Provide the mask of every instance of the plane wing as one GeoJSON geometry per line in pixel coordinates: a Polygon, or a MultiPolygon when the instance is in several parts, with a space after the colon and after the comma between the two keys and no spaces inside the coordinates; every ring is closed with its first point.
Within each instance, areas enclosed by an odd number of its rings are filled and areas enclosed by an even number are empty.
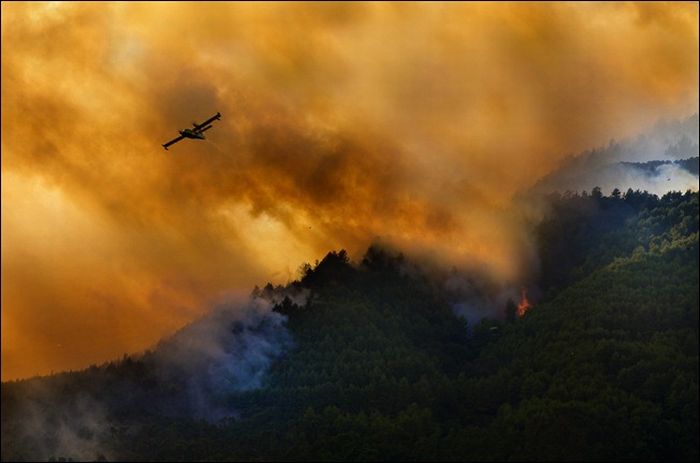
{"type": "Polygon", "coordinates": [[[171,145],[176,143],[185,138],[186,137],[180,136],[178,136],[178,137],[162,145],[167,151],[169,149],[167,148],[171,145]]]}
{"type": "Polygon", "coordinates": [[[221,117],[221,115],[218,111],[217,114],[208,119],[202,123],[200,124],[195,124],[194,129],[194,131],[198,131],[203,127],[207,126],[207,125],[215,120],[219,120],[221,117]]]}

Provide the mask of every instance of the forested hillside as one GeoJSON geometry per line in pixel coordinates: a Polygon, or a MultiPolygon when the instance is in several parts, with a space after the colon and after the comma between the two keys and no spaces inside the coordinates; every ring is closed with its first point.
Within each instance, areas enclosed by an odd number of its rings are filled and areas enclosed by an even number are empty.
{"type": "Polygon", "coordinates": [[[270,302],[272,312],[245,323],[221,318],[217,324],[247,349],[255,345],[255,362],[231,348],[225,362],[245,361],[250,372],[230,378],[219,357],[198,357],[195,369],[159,362],[159,350],[88,370],[2,385],[2,459],[85,458],[168,460],[698,460],[698,193],[669,193],[661,198],[632,190],[606,197],[597,189],[586,195],[551,196],[547,215],[534,232],[542,261],[539,283],[543,296],[521,319],[509,320],[504,310],[468,329],[429,272],[420,272],[401,255],[371,246],[361,262],[351,263],[344,251],[332,252],[314,266],[305,266],[300,279],[285,287],[255,289],[253,297],[270,302]],[[192,393],[193,376],[219,378],[192,393]]]}

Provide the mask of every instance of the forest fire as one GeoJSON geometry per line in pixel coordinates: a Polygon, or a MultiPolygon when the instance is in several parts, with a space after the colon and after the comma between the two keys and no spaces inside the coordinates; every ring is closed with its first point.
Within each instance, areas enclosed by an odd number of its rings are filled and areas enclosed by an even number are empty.
{"type": "Polygon", "coordinates": [[[527,291],[524,285],[521,289],[521,295],[520,300],[518,304],[517,311],[517,316],[522,317],[532,306],[527,298],[527,291]]]}

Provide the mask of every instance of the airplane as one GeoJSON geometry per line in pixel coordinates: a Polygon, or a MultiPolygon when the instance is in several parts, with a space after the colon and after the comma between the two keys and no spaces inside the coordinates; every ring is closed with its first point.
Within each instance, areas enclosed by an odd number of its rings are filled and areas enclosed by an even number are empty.
{"type": "Polygon", "coordinates": [[[200,124],[193,122],[193,128],[191,129],[188,128],[183,130],[178,131],[180,135],[176,138],[162,145],[167,151],[169,146],[176,143],[185,138],[195,139],[199,139],[204,140],[205,138],[203,132],[213,127],[209,124],[215,120],[220,120],[221,115],[218,111],[215,115],[208,119],[204,122],[200,124]]]}

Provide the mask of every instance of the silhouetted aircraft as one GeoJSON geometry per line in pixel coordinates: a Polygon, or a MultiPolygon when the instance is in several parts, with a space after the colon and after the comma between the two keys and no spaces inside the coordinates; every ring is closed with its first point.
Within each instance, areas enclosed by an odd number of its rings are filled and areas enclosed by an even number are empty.
{"type": "Polygon", "coordinates": [[[185,138],[196,139],[205,139],[203,132],[213,127],[209,124],[215,120],[220,120],[221,115],[218,111],[217,114],[208,119],[204,122],[200,124],[193,122],[193,129],[188,129],[180,130],[179,132],[180,136],[162,145],[167,151],[169,146],[180,141],[185,138]]]}

